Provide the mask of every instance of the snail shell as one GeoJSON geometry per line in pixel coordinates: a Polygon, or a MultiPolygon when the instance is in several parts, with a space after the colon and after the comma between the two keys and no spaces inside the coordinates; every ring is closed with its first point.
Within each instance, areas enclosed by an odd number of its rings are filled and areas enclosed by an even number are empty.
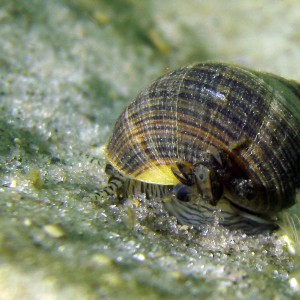
{"type": "Polygon", "coordinates": [[[135,98],[118,118],[106,148],[106,157],[111,169],[110,187],[103,192],[110,195],[118,190],[120,195],[126,196],[137,191],[147,191],[147,187],[154,186],[160,187],[155,194],[161,196],[171,193],[173,206],[169,203],[167,208],[183,223],[189,223],[189,217],[196,213],[201,220],[201,212],[208,204],[217,208],[221,198],[231,204],[235,208],[228,216],[237,214],[242,218],[251,219],[251,226],[261,226],[263,222],[256,222],[256,216],[264,218],[294,204],[296,190],[300,185],[300,84],[277,76],[223,63],[201,63],[178,69],[162,76],[135,98]],[[194,196],[188,195],[196,195],[201,198],[198,207],[189,203],[194,196]],[[180,214],[187,207],[191,213],[180,214]],[[132,184],[124,184],[128,179],[132,184]],[[171,187],[180,186],[174,191],[171,187]]]}

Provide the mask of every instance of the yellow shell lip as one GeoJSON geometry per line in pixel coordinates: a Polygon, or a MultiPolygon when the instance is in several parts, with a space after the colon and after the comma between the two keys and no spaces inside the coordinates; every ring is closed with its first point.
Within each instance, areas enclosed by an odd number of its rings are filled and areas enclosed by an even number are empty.
{"type": "Polygon", "coordinates": [[[167,185],[175,185],[179,183],[179,181],[175,176],[172,171],[169,165],[160,165],[158,166],[153,166],[150,168],[135,176],[132,177],[136,180],[154,184],[167,185]]]}

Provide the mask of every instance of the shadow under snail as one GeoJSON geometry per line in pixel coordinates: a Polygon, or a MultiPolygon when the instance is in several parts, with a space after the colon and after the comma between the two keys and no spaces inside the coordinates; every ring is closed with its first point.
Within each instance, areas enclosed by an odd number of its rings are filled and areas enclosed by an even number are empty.
{"type": "Polygon", "coordinates": [[[175,216],[179,223],[195,225],[210,224],[214,222],[216,213],[219,214],[219,224],[251,234],[276,229],[277,225],[272,219],[275,213],[294,204],[296,191],[300,186],[300,84],[272,74],[264,73],[229,64],[212,62],[195,64],[172,71],[162,76],[135,98],[119,116],[106,146],[106,172],[109,176],[108,185],[94,195],[96,199],[100,197],[115,196],[118,200],[143,193],[149,198],[160,198],[171,215],[175,216]]]}

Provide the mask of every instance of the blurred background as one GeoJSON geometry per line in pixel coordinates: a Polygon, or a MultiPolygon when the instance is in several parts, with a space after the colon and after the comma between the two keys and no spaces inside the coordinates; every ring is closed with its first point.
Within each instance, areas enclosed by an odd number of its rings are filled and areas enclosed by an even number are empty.
{"type": "Polygon", "coordinates": [[[298,256],[292,255],[284,231],[268,236],[251,237],[218,229],[209,229],[205,232],[180,227],[160,210],[156,216],[145,204],[118,206],[106,204],[99,208],[82,200],[85,195],[105,184],[103,146],[118,115],[136,94],[166,71],[198,61],[224,61],[275,74],[300,81],[300,2],[296,0],[255,0],[249,1],[227,0],[171,0],[51,0],[0,0],[0,262],[0,299],[154,299],[179,297],[186,299],[296,299],[298,295],[298,256]],[[90,156],[97,156],[98,162],[91,162],[90,156]]]}

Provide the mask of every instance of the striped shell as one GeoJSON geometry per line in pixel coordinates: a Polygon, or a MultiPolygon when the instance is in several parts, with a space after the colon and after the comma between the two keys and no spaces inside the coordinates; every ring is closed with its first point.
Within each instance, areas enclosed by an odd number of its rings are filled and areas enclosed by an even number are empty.
{"type": "MultiPolygon", "coordinates": [[[[240,209],[257,214],[269,214],[290,206],[294,203],[296,190],[300,185],[300,84],[276,76],[222,63],[201,63],[178,69],[162,76],[135,98],[118,118],[106,148],[106,158],[113,168],[127,178],[152,184],[174,186],[181,182],[180,170],[174,172],[174,165],[190,166],[192,175],[196,165],[205,166],[209,175],[216,174],[210,182],[216,181],[221,188],[219,198],[226,199],[240,209]],[[206,160],[208,154],[219,163],[219,169],[215,170],[214,165],[206,160]]],[[[211,183],[210,188],[215,189],[211,183]]]]}

